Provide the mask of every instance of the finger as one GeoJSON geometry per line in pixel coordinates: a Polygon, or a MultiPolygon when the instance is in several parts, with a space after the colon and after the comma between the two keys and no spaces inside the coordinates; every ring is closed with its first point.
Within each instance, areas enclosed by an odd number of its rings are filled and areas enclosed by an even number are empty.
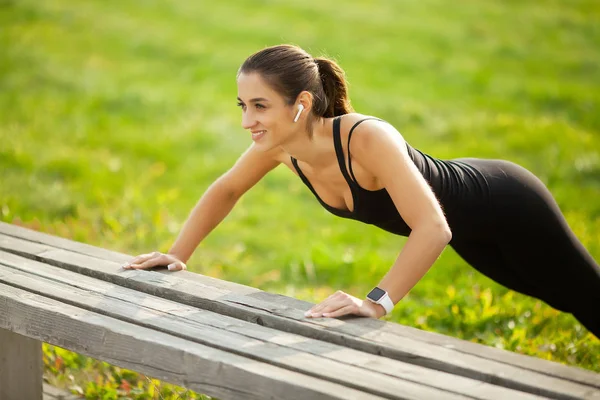
{"type": "Polygon", "coordinates": [[[153,252],[149,253],[143,254],[137,257],[136,258],[140,259],[135,263],[139,264],[141,262],[146,261],[160,255],[160,253],[156,252],[153,252]]]}
{"type": "Polygon", "coordinates": [[[318,313],[322,314],[333,311],[346,306],[352,304],[352,300],[344,298],[345,299],[342,299],[330,302],[327,306],[322,308],[318,313]]]}
{"type": "Polygon", "coordinates": [[[353,303],[347,299],[343,299],[341,300],[333,300],[324,305],[320,308],[310,313],[310,317],[321,317],[325,313],[331,312],[346,306],[353,303]]]}
{"type": "Polygon", "coordinates": [[[323,317],[332,318],[343,316],[343,315],[354,314],[357,312],[357,307],[353,304],[349,304],[351,305],[348,305],[331,312],[323,314],[323,317]]]}
{"type": "Polygon", "coordinates": [[[173,271],[178,271],[187,269],[187,268],[186,264],[180,261],[174,263],[172,263],[167,266],[168,270],[173,271]]]}
{"type": "Polygon", "coordinates": [[[154,253],[148,253],[146,254],[138,255],[128,262],[122,265],[123,269],[124,268],[133,264],[137,264],[138,265],[145,261],[146,261],[151,258],[154,257],[154,253]]]}
{"type": "Polygon", "coordinates": [[[320,312],[324,309],[330,305],[333,300],[331,299],[327,299],[325,300],[314,307],[310,310],[311,315],[312,314],[315,314],[320,312]]]}
{"type": "Polygon", "coordinates": [[[332,295],[326,300],[321,303],[319,309],[315,310],[318,312],[321,312],[328,307],[342,303],[344,303],[350,300],[350,297],[342,291],[338,291],[332,295]]]}
{"type": "Polygon", "coordinates": [[[165,255],[160,255],[149,259],[148,260],[138,264],[131,264],[130,267],[132,269],[146,269],[158,266],[165,266],[169,264],[170,263],[168,259],[165,255]]]}
{"type": "Polygon", "coordinates": [[[310,309],[306,311],[304,315],[307,317],[313,316],[311,315],[316,312],[318,311],[316,310],[320,310],[323,305],[323,303],[320,303],[314,306],[310,309]]]}
{"type": "Polygon", "coordinates": [[[327,305],[334,299],[336,299],[340,297],[345,297],[345,292],[339,290],[329,296],[324,300],[320,303],[312,307],[307,311],[305,312],[305,316],[309,316],[309,314],[314,313],[320,311],[323,307],[327,305]]]}

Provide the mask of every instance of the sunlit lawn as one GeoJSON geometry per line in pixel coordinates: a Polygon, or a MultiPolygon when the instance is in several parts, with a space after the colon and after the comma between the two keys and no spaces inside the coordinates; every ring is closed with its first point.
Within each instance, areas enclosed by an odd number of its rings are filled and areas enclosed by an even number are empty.
{"type": "MultiPolygon", "coordinates": [[[[316,55],[334,56],[347,71],[353,104],[360,113],[379,116],[395,125],[412,145],[438,158],[469,157],[502,158],[518,162],[536,173],[553,192],[572,228],[597,261],[600,257],[600,9],[597,1],[397,1],[293,2],[126,1],[6,0],[0,2],[0,212],[2,220],[130,254],[168,249],[189,211],[210,183],[229,168],[250,142],[235,105],[237,69],[247,55],[267,45],[294,42],[316,55]]],[[[329,215],[295,176],[281,166],[244,197],[221,226],[203,242],[189,264],[192,271],[316,302],[340,289],[361,297],[382,277],[394,261],[405,239],[329,215]]],[[[510,291],[477,273],[448,248],[423,280],[399,303],[389,320],[600,372],[600,343],[569,315],[557,312],[541,302],[510,291]]],[[[150,397],[147,379],[46,346],[48,379],[61,386],[78,386],[92,398],[94,389],[116,394],[124,379],[142,383],[136,398],[150,397]]]]}

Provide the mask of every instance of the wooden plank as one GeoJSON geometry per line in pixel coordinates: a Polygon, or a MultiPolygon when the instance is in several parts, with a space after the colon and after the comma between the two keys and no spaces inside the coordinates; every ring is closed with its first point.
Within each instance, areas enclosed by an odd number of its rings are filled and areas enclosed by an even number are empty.
{"type": "MultiPolygon", "coordinates": [[[[127,254],[94,246],[84,243],[62,238],[4,222],[0,222],[0,242],[3,237],[10,237],[22,239],[28,242],[32,245],[39,245],[36,250],[52,248],[68,250],[72,252],[86,255],[114,262],[120,265],[134,258],[127,254]]],[[[255,288],[237,283],[214,278],[203,275],[211,286],[246,294],[249,293],[263,293],[263,291],[255,288]]],[[[23,254],[36,254],[28,251],[33,248],[28,246],[21,250],[23,254]]],[[[195,273],[186,273],[193,276],[195,273]]],[[[22,243],[21,245],[27,246],[22,243]]]]}
{"type": "MultiPolygon", "coordinates": [[[[17,269],[72,285],[85,291],[103,293],[122,300],[127,304],[144,304],[157,311],[177,315],[182,315],[194,322],[241,333],[245,336],[278,343],[313,354],[334,355],[333,359],[343,362],[349,362],[354,365],[368,365],[372,370],[436,387],[479,398],[518,398],[516,394],[508,395],[500,389],[486,383],[477,382],[474,386],[472,380],[413,366],[402,364],[398,361],[373,356],[369,358],[366,354],[342,347],[324,343],[316,343],[312,340],[281,332],[275,333],[261,327],[230,318],[187,307],[158,298],[144,298],[139,294],[123,288],[64,270],[42,264],[10,254],[0,253],[2,263],[17,269]]],[[[543,390],[539,393],[551,397],[555,395],[554,387],[561,386],[562,396],[567,397],[588,389],[574,386],[570,382],[556,381],[544,376],[540,377],[533,375],[524,378],[538,380],[543,390]]],[[[218,346],[220,340],[237,347],[245,347],[241,344],[237,345],[236,338],[215,334],[213,344],[218,346]]],[[[46,292],[51,285],[41,282],[21,282],[21,287],[28,287],[31,291],[37,284],[42,285],[38,292],[46,292]]],[[[153,320],[159,330],[169,326],[168,322],[151,317],[144,320],[153,320]]],[[[57,298],[67,298],[75,289],[71,288],[64,293],[56,294],[57,298]]],[[[0,279],[13,284],[17,282],[12,274],[12,280],[0,279]]],[[[102,309],[106,310],[106,303],[97,299],[96,303],[102,303],[102,309]]],[[[325,370],[335,369],[339,371],[344,371],[338,365],[325,370]]],[[[197,337],[199,333],[189,332],[192,338],[197,337]]],[[[127,273],[149,273],[142,271],[127,271],[127,273]]],[[[182,332],[182,328],[173,328],[173,331],[182,332]]],[[[137,307],[130,312],[136,313],[137,307]]],[[[4,276],[10,275],[5,271],[4,276]]],[[[309,370],[314,367],[308,365],[309,370]]]]}
{"type": "Polygon", "coordinates": [[[12,252],[19,255],[30,258],[34,258],[38,254],[51,250],[56,249],[56,248],[51,246],[30,241],[22,239],[18,239],[11,236],[0,234],[0,248],[12,248],[12,252]]]}
{"type": "Polygon", "coordinates": [[[44,383],[43,386],[43,400],[57,400],[65,396],[66,392],[52,386],[44,383]]]}
{"type": "Polygon", "coordinates": [[[296,399],[300,398],[331,399],[343,399],[352,398],[369,400],[382,398],[319,379],[315,378],[196,343],[171,335],[142,327],[76,307],[0,283],[0,329],[5,329],[111,363],[121,367],[131,369],[186,388],[223,399],[296,399]]]}
{"type": "Polygon", "coordinates": [[[10,263],[12,268],[0,267],[0,282],[24,289],[83,308],[210,346],[293,370],[389,398],[398,398],[398,393],[402,393],[402,398],[459,398],[444,391],[455,392],[482,399],[535,398],[534,396],[475,381],[348,349],[295,335],[287,334],[236,319],[189,307],[110,284],[12,255],[1,254],[2,263],[10,263]],[[369,368],[360,368],[361,363],[367,364],[369,368]],[[436,387],[443,390],[434,390],[430,387],[436,387]]]}
{"type": "Polygon", "coordinates": [[[0,399],[12,400],[27,399],[38,400],[42,400],[42,378],[43,372],[42,351],[41,342],[37,340],[6,330],[0,328],[0,399]]]}
{"type": "Polygon", "coordinates": [[[119,262],[127,262],[132,257],[122,253],[118,252],[67,239],[48,234],[23,227],[17,225],[0,222],[0,233],[9,236],[25,239],[31,242],[45,245],[57,248],[67,249],[71,251],[96,257],[113,260],[119,262]]]}
{"type": "MultiPolygon", "coordinates": [[[[156,272],[131,271],[135,276],[119,276],[124,272],[114,269],[117,263],[108,259],[109,264],[83,257],[76,258],[71,252],[47,252],[40,258],[45,262],[71,269],[153,294],[285,331],[292,332],[376,354],[417,364],[522,390],[536,383],[504,377],[501,366],[506,364],[553,377],[557,377],[600,389],[600,374],[585,370],[514,353],[400,325],[372,319],[358,318],[342,320],[319,319],[307,320],[303,317],[303,311],[311,307],[310,303],[274,294],[248,289],[246,293],[227,290],[213,284],[219,280],[190,272],[167,273],[161,272],[162,276],[157,278],[156,272]],[[495,372],[488,367],[482,369],[480,363],[460,363],[455,360],[495,360],[495,372]],[[439,346],[447,357],[435,358],[436,348],[420,344],[439,346]],[[94,266],[79,268],[77,263],[86,263],[94,266]],[[217,293],[216,298],[209,293],[217,293]]],[[[35,237],[37,233],[9,226],[12,235],[24,237],[32,233],[35,237]]],[[[18,246],[13,240],[12,244],[4,247],[11,252],[18,246]]],[[[6,227],[0,223],[0,231],[4,231],[6,227]]],[[[67,241],[61,245],[68,247],[71,242],[67,241]]]]}
{"type": "Polygon", "coordinates": [[[62,390],[48,384],[44,383],[43,386],[43,400],[73,400],[82,399],[82,397],[74,394],[72,394],[65,390],[62,390]]]}
{"type": "MultiPolygon", "coordinates": [[[[137,275],[141,274],[144,275],[153,274],[143,271],[126,271],[126,273],[132,273],[137,275]]],[[[172,276],[168,276],[166,277],[162,277],[158,280],[165,280],[162,278],[172,278],[172,276]]],[[[540,392],[539,389],[533,389],[536,390],[538,390],[533,392],[535,393],[544,393],[542,392],[544,391],[540,392]]],[[[157,282],[156,276],[151,279],[151,281],[157,282]]],[[[501,373],[504,371],[498,371],[501,373]]],[[[546,390],[544,387],[543,390],[546,390]]],[[[96,262],[99,260],[95,260],[96,262]]]]}
{"type": "MultiPolygon", "coordinates": [[[[108,261],[60,250],[55,250],[39,254],[38,258],[53,264],[114,283],[186,304],[233,316],[285,331],[292,332],[346,346],[351,343],[353,348],[360,350],[369,349],[372,344],[372,340],[365,340],[362,336],[373,336],[385,343],[386,356],[403,361],[463,376],[530,393],[552,397],[568,397],[572,394],[563,390],[564,381],[559,379],[552,384],[553,377],[508,365],[462,353],[458,353],[453,350],[403,337],[387,337],[378,329],[363,329],[352,337],[337,329],[339,325],[346,326],[346,322],[339,320],[324,320],[318,321],[305,319],[301,310],[293,310],[254,299],[251,295],[241,296],[231,292],[193,283],[178,277],[179,274],[161,274],[145,271],[121,271],[116,264],[108,261]],[[283,318],[287,323],[272,323],[283,318]],[[252,316],[243,318],[244,313],[252,316]]],[[[374,321],[381,328],[387,324],[382,321],[374,321]]],[[[385,348],[379,342],[378,347],[385,348]]]]}
{"type": "MultiPolygon", "coordinates": [[[[361,380],[363,375],[369,376],[368,370],[378,372],[398,378],[478,398],[494,399],[519,398],[530,396],[485,383],[432,370],[394,360],[299,336],[266,328],[240,320],[172,302],[128,289],[10,254],[0,252],[2,263],[18,271],[59,282],[69,285],[67,296],[82,290],[84,295],[95,292],[125,302],[110,316],[119,317],[123,307],[134,308],[128,311],[135,317],[128,317],[128,321],[159,329],[169,329],[170,333],[182,335],[182,327],[171,327],[168,321],[173,320],[195,326],[206,326],[226,330],[212,335],[215,339],[212,343],[201,342],[219,347],[223,341],[232,349],[248,347],[248,337],[282,347],[293,353],[301,352],[323,357],[367,370],[356,372],[361,380]],[[140,309],[155,313],[162,313],[157,317],[141,318],[140,309]],[[232,331],[244,336],[245,342],[238,344],[240,338],[229,335],[232,331]],[[162,318],[165,314],[172,319],[162,318]],[[147,320],[153,321],[149,326],[147,320]]],[[[48,288],[52,285],[41,282],[27,283],[18,281],[10,271],[4,270],[3,276],[11,275],[8,280],[0,277],[5,282],[32,290],[49,295],[48,288]]],[[[333,365],[325,370],[335,369],[347,379],[355,380],[351,372],[345,373],[344,366],[333,365]]],[[[62,293],[53,296],[76,305],[81,305],[62,293]]],[[[385,387],[385,383],[369,379],[369,385],[385,387]]],[[[199,333],[194,331],[185,337],[193,340],[198,340],[199,333]]],[[[323,361],[317,360],[319,364],[317,369],[309,365],[309,373],[319,371],[323,361]]],[[[100,312],[108,311],[103,300],[100,312]]],[[[262,353],[252,357],[265,357],[262,353]]],[[[79,303],[89,300],[80,298],[79,303]]],[[[393,381],[394,387],[398,386],[397,381],[393,381]]],[[[84,308],[95,310],[88,305],[84,308]]],[[[280,355],[275,354],[276,362],[280,355]]],[[[96,304],[102,301],[96,300],[96,304]]]]}
{"type": "MultiPolygon", "coordinates": [[[[484,358],[530,370],[540,373],[600,388],[600,374],[580,368],[552,362],[459,339],[398,324],[386,323],[371,319],[348,319],[342,324],[331,327],[329,321],[319,320],[313,321],[313,325],[336,331],[344,335],[324,336],[312,327],[298,330],[297,324],[287,319],[298,320],[295,315],[291,317],[284,311],[295,310],[305,310],[311,307],[311,303],[275,294],[264,292],[256,289],[194,273],[184,271],[176,273],[178,277],[195,282],[199,285],[228,290],[243,296],[240,310],[236,309],[222,310],[206,305],[206,309],[211,309],[250,321],[261,323],[278,329],[294,331],[307,336],[340,343],[340,337],[349,346],[374,354],[379,354],[394,358],[406,359],[412,356],[396,352],[389,340],[395,341],[406,338],[451,349],[460,354],[469,354],[480,358],[484,358]],[[253,310],[261,308],[270,315],[258,315],[253,310]],[[271,306],[265,308],[254,299],[271,306]],[[280,315],[283,319],[270,317],[280,315]],[[273,304],[281,307],[274,309],[273,304]]],[[[11,224],[0,223],[0,233],[33,242],[97,257],[120,264],[132,258],[123,254],[38,232],[11,224]]],[[[479,378],[494,381],[493,377],[482,374],[479,378]]],[[[15,251],[9,248],[3,247],[8,251],[15,251]]],[[[427,365],[427,360],[419,365],[427,365]]],[[[171,274],[163,270],[158,272],[171,274]]],[[[440,370],[447,370],[441,365],[440,370]]],[[[415,361],[420,362],[417,357],[415,361]]]]}

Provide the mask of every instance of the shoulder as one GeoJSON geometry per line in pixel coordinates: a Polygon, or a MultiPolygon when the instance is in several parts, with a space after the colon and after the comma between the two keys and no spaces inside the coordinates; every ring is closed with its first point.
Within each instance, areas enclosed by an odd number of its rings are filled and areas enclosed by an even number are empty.
{"type": "Polygon", "coordinates": [[[343,145],[347,147],[349,131],[354,127],[349,143],[349,153],[351,158],[356,161],[367,171],[380,179],[387,188],[385,183],[398,177],[389,176],[390,171],[409,170],[412,163],[405,140],[395,127],[389,123],[372,116],[360,114],[349,114],[348,120],[342,122],[341,133],[343,145]],[[363,121],[358,126],[356,123],[363,121]]]}
{"type": "Polygon", "coordinates": [[[396,148],[405,147],[405,141],[401,134],[394,126],[378,117],[374,116],[356,113],[350,113],[341,117],[340,134],[345,147],[347,144],[350,133],[352,130],[351,142],[350,146],[353,157],[359,155],[358,153],[368,153],[372,154],[385,147],[391,146],[396,148]]]}

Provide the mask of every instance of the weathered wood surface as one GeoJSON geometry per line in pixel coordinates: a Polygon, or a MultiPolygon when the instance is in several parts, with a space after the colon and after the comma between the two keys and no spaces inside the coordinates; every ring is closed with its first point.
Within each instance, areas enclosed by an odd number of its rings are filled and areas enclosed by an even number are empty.
{"type": "Polygon", "coordinates": [[[65,390],[62,390],[48,384],[43,384],[43,393],[42,400],[78,400],[84,397],[76,395],[70,393],[65,390]]]}
{"type": "MultiPolygon", "coordinates": [[[[284,332],[166,300],[14,255],[0,251],[0,282],[36,293],[99,313],[161,331],[193,341],[342,384],[389,398],[407,397],[420,398],[429,394],[438,398],[448,397],[446,393],[433,392],[430,387],[481,399],[532,398],[536,396],[425,368],[284,332]]],[[[580,388],[568,381],[565,389],[576,393],[580,388]]]]}
{"type": "MultiPolygon", "coordinates": [[[[302,314],[312,304],[283,296],[268,293],[241,285],[187,272],[169,273],[162,271],[123,271],[118,268],[129,256],[9,225],[0,223],[0,248],[73,271],[177,302],[227,315],[273,328],[345,346],[343,351],[362,350],[355,364],[364,362],[364,352],[380,354],[391,361],[398,360],[476,379],[494,384],[555,398],[597,398],[600,385],[600,374],[529,357],[395,324],[369,319],[327,320],[306,320],[302,314]]],[[[433,376],[425,373],[413,374],[416,379],[433,376]]],[[[406,369],[401,369],[400,375],[410,376],[406,369]]],[[[332,350],[328,349],[326,354],[337,354],[332,350]]],[[[464,380],[467,388],[469,380],[464,380]]]]}
{"type": "Polygon", "coordinates": [[[0,399],[42,399],[42,381],[41,379],[43,371],[42,353],[41,342],[22,335],[9,331],[0,329],[0,399]]]}
{"type": "Polygon", "coordinates": [[[380,355],[532,393],[551,395],[552,385],[544,385],[548,378],[556,377],[600,389],[599,374],[588,371],[459,340],[432,333],[375,320],[359,318],[348,320],[307,320],[302,314],[311,304],[240,285],[186,272],[169,273],[142,271],[121,271],[118,267],[127,256],[114,256],[113,251],[101,254],[101,249],[94,248],[94,256],[85,255],[89,246],[0,223],[0,232],[11,235],[0,235],[0,247],[54,265],[179,302],[278,329],[380,355]]]}
{"type": "Polygon", "coordinates": [[[0,283],[0,328],[103,360],[115,365],[133,370],[200,392],[224,399],[297,399],[301,398],[330,399],[377,399],[381,397],[358,391],[344,386],[258,361],[123,321],[73,306],[17,288],[0,283]]]}
{"type": "MultiPolygon", "coordinates": [[[[130,297],[125,300],[115,299],[113,293],[99,294],[88,288],[80,289],[71,285],[60,284],[53,280],[31,275],[0,266],[0,282],[61,301],[92,311],[130,322],[233,353],[238,354],[310,375],[327,377],[345,385],[391,398],[397,398],[395,391],[404,391],[402,398],[442,397],[449,398],[459,398],[435,391],[421,385],[397,380],[385,375],[350,366],[288,347],[250,338],[224,329],[219,329],[173,314],[169,315],[151,308],[138,306],[138,304],[151,304],[162,299],[153,299],[149,296],[138,297],[136,292],[118,289],[124,297],[130,297]]],[[[182,310],[176,303],[169,306],[176,313],[195,313],[195,310],[182,310]]],[[[213,313],[212,318],[219,318],[218,314],[213,313]]],[[[278,332],[268,332],[276,336],[278,332]]],[[[210,319],[210,315],[204,317],[210,319]]]]}

